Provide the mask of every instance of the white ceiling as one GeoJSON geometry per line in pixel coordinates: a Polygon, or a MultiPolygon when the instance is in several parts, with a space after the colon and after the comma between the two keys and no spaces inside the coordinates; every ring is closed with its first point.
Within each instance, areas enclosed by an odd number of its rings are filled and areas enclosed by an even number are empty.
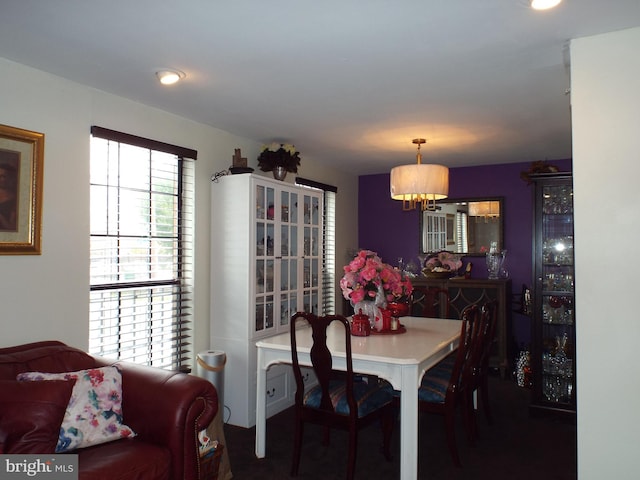
{"type": "Polygon", "coordinates": [[[356,173],[384,173],[396,165],[415,162],[414,138],[424,136],[423,161],[454,166],[518,162],[571,157],[570,89],[568,40],[640,25],[640,0],[564,0],[556,9],[539,13],[529,8],[527,0],[289,0],[186,0],[174,1],[152,0],[0,0],[0,56],[261,142],[284,141],[296,144],[304,161],[325,162],[356,173]],[[180,84],[162,88],[154,73],[164,67],[179,69],[188,75],[180,84]]]}

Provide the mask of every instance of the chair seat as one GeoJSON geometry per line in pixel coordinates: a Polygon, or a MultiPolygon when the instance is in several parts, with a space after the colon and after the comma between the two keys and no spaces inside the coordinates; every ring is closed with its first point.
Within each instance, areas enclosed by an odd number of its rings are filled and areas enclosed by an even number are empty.
{"type": "Polygon", "coordinates": [[[418,397],[420,401],[431,403],[444,403],[447,390],[451,380],[452,372],[454,366],[457,353],[453,352],[425,373],[421,381],[421,385],[418,391],[418,397]]]}
{"type": "MultiPolygon", "coordinates": [[[[432,403],[443,403],[448,383],[455,363],[457,352],[454,351],[425,373],[422,379],[418,394],[420,400],[432,403]]],[[[401,392],[397,390],[393,390],[394,397],[400,397],[401,392]]]]}
{"type": "Polygon", "coordinates": [[[438,365],[446,366],[452,369],[455,363],[456,359],[456,354],[454,351],[438,363],[438,365]]]}
{"type": "MultiPolygon", "coordinates": [[[[390,383],[381,379],[371,380],[363,377],[354,378],[354,394],[358,410],[358,417],[363,417],[385,405],[391,402],[393,397],[392,393],[393,389],[390,383]]],[[[349,407],[347,403],[346,388],[346,381],[340,379],[330,381],[329,388],[330,397],[336,413],[343,415],[349,415],[349,407]]],[[[306,392],[302,403],[307,407],[312,408],[319,408],[322,394],[319,384],[306,392]]]]}

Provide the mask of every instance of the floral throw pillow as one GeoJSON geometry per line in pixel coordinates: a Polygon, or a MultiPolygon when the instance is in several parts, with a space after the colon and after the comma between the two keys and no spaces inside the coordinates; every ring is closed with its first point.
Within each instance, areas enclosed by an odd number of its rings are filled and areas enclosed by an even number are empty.
{"type": "Polygon", "coordinates": [[[64,452],[99,444],[123,438],[136,436],[133,430],[122,423],[122,380],[120,371],[114,366],[103,367],[73,372],[60,373],[27,372],[17,375],[17,381],[39,381],[69,379],[76,380],[62,423],[56,449],[56,453],[64,452]]]}

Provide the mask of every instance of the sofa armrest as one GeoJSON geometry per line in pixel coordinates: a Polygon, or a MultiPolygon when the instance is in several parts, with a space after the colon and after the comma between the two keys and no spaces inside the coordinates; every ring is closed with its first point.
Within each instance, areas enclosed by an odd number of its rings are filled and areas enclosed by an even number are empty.
{"type": "Polygon", "coordinates": [[[172,479],[200,479],[200,473],[198,433],[210,424],[218,410],[218,401],[216,389],[209,381],[195,376],[124,362],[114,363],[122,372],[123,422],[131,427],[141,440],[165,447],[170,450],[172,459],[172,479]]]}

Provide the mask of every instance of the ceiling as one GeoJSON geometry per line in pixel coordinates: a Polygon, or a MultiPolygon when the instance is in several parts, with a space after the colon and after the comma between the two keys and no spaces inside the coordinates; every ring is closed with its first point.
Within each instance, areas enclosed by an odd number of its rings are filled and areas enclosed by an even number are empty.
{"type": "Polygon", "coordinates": [[[361,174],[384,173],[396,165],[415,162],[414,137],[427,138],[422,150],[424,163],[439,163],[452,167],[565,158],[571,157],[569,39],[640,26],[640,0],[564,0],[555,10],[536,12],[524,0],[325,0],[317,3],[306,0],[179,0],[112,0],[99,2],[82,0],[0,0],[0,56],[260,142],[280,141],[295,144],[304,161],[324,163],[361,174]],[[185,80],[169,87],[158,84],[155,71],[168,67],[186,72],[185,80]]]}

